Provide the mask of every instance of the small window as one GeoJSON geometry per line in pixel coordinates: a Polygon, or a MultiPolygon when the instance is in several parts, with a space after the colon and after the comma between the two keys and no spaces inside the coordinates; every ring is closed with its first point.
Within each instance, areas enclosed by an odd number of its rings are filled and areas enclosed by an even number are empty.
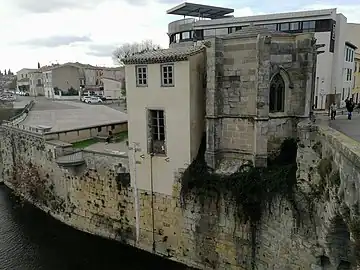
{"type": "Polygon", "coordinates": [[[183,32],[182,35],[182,40],[186,40],[191,38],[190,32],[183,32]]]}
{"type": "Polygon", "coordinates": [[[235,26],[235,31],[238,31],[242,29],[242,26],[237,26],[236,28],[235,26]]]}
{"type": "Polygon", "coordinates": [[[303,32],[311,32],[315,31],[315,21],[307,21],[303,22],[303,32]]]}
{"type": "Polygon", "coordinates": [[[281,23],[280,25],[280,29],[278,30],[283,31],[287,31],[291,28],[289,28],[289,23],[281,23]]]}
{"type": "Polygon", "coordinates": [[[136,72],[137,86],[147,86],[147,66],[136,66],[136,72]]]}
{"type": "Polygon", "coordinates": [[[171,63],[171,65],[162,65],[161,67],[162,85],[163,86],[172,86],[174,85],[173,72],[174,71],[173,68],[174,67],[171,63]]]}
{"type": "Polygon", "coordinates": [[[102,131],[102,127],[98,127],[98,132],[101,132],[102,131]]]}
{"type": "Polygon", "coordinates": [[[285,86],[284,80],[280,74],[276,74],[271,81],[270,86],[270,95],[269,108],[270,112],[284,112],[285,86]]]}
{"type": "Polygon", "coordinates": [[[115,129],[115,125],[111,125],[111,130],[114,130],[115,129]]]}
{"type": "Polygon", "coordinates": [[[290,24],[290,30],[299,30],[299,22],[293,22],[291,23],[290,24]]]}
{"type": "Polygon", "coordinates": [[[165,144],[165,126],[164,111],[162,110],[149,110],[149,117],[150,143],[149,147],[150,153],[159,154],[164,154],[166,153],[165,144]]]}

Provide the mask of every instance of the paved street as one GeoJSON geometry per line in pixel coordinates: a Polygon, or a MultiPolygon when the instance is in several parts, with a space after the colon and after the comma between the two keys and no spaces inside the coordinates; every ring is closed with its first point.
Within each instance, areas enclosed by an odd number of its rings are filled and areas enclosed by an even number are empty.
{"type": "Polygon", "coordinates": [[[360,142],[360,115],[358,112],[354,112],[352,120],[348,120],[345,112],[344,115],[337,115],[336,120],[334,120],[330,121],[330,127],[331,127],[358,141],[360,142]]]}
{"type": "Polygon", "coordinates": [[[67,101],[54,101],[43,98],[37,98],[34,106],[26,119],[22,124],[29,126],[38,126],[40,125],[52,127],[51,131],[58,131],[69,130],[79,128],[83,128],[96,125],[109,124],[116,122],[125,121],[127,120],[127,114],[104,105],[100,105],[86,104],[81,102],[67,101]]]}

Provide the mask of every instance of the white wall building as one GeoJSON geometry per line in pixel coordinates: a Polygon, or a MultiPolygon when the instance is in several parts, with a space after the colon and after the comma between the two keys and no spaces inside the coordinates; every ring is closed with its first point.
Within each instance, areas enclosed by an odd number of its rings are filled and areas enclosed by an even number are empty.
{"type": "Polygon", "coordinates": [[[101,80],[103,84],[104,93],[103,94],[106,98],[111,99],[120,99],[125,98],[122,94],[122,88],[125,87],[124,84],[124,80],[118,80],[111,78],[107,78],[103,77],[101,80]]]}
{"type": "Polygon", "coordinates": [[[314,32],[318,43],[325,45],[323,54],[318,55],[318,59],[316,73],[316,85],[314,103],[316,109],[325,109],[335,98],[339,99],[341,91],[344,87],[343,74],[344,62],[343,54],[345,49],[347,20],[345,16],[337,13],[337,9],[316,10],[252,16],[246,17],[235,17],[229,14],[233,13],[234,9],[222,8],[194,4],[184,3],[167,11],[168,14],[179,15],[184,16],[184,19],[179,20],[172,22],[168,25],[168,32],[170,39],[170,47],[185,46],[193,45],[194,40],[201,40],[216,36],[223,36],[243,28],[250,25],[257,25],[269,28],[275,30],[293,33],[314,32]],[[197,18],[185,18],[185,16],[191,17],[197,18]]]}
{"type": "Polygon", "coordinates": [[[203,82],[205,51],[203,47],[195,48],[184,48],[151,52],[132,56],[126,59],[125,66],[128,113],[128,139],[130,145],[136,144],[139,149],[136,154],[136,160],[142,160],[138,163],[130,160],[131,181],[134,186],[136,177],[138,189],[149,190],[171,195],[173,191],[174,173],[181,168],[186,168],[196,157],[204,130],[204,108],[203,104],[204,96],[203,82]]]}
{"type": "Polygon", "coordinates": [[[343,86],[341,94],[341,100],[345,100],[346,98],[350,98],[352,95],[352,89],[354,85],[355,62],[355,50],[358,48],[350,42],[346,42],[345,44],[343,58],[344,63],[343,66],[343,86]]]}

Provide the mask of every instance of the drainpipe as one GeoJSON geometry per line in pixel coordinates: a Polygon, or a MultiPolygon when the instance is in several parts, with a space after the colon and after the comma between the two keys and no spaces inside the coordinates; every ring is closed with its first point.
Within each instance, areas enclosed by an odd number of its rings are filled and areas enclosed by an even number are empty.
{"type": "Polygon", "coordinates": [[[154,253],[156,252],[155,241],[155,230],[154,205],[154,196],[153,179],[153,168],[152,159],[154,155],[152,152],[150,155],[150,175],[151,193],[151,205],[152,223],[152,242],[153,240],[152,247],[152,252],[154,253]]]}
{"type": "Polygon", "coordinates": [[[133,147],[129,147],[130,150],[133,150],[133,155],[132,155],[134,170],[134,175],[133,173],[134,179],[134,198],[135,208],[136,234],[136,245],[137,247],[139,243],[140,227],[140,215],[139,211],[140,211],[139,201],[138,190],[136,172],[136,152],[141,150],[138,147],[137,149],[138,143],[133,142],[133,147]]]}

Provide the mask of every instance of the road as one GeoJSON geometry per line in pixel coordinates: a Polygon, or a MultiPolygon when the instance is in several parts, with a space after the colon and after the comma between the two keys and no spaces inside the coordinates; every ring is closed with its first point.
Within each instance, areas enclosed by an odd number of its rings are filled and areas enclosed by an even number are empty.
{"type": "Polygon", "coordinates": [[[344,115],[338,115],[335,120],[330,121],[330,127],[331,127],[354,139],[360,142],[360,116],[359,112],[354,112],[352,120],[348,120],[345,112],[344,115]]]}

